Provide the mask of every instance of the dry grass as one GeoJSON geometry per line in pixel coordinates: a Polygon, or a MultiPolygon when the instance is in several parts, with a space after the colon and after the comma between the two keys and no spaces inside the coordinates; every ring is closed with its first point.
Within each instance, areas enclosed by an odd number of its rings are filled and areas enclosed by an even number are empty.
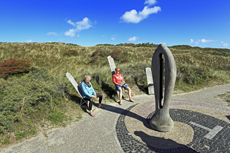
{"type": "MultiPolygon", "coordinates": [[[[65,93],[56,101],[57,105],[53,106],[56,110],[47,114],[47,117],[54,118],[61,114],[71,119],[66,121],[66,125],[70,121],[78,120],[81,116],[82,111],[78,104],[79,100],[77,93],[64,74],[68,71],[75,79],[79,83],[86,74],[91,75],[92,79],[91,81],[96,91],[104,94],[106,101],[113,101],[116,96],[115,88],[112,82],[112,78],[107,59],[104,55],[97,55],[98,59],[93,62],[92,61],[94,51],[100,50],[104,53],[114,53],[117,51],[122,51],[121,55],[115,61],[116,66],[120,67],[126,81],[133,91],[133,95],[147,93],[147,82],[145,72],[145,67],[151,67],[152,56],[158,45],[153,45],[149,47],[124,46],[103,45],[88,47],[84,47],[72,44],[56,43],[0,43],[0,63],[11,58],[26,59],[33,61],[32,66],[39,68],[44,67],[49,70],[47,75],[53,79],[52,84],[60,85],[65,89],[65,93]],[[73,56],[68,54],[69,49],[78,52],[73,56]],[[125,58],[128,62],[122,62],[125,58]]],[[[175,89],[176,93],[187,92],[221,84],[225,84],[230,82],[230,50],[226,49],[202,48],[186,46],[172,46],[174,47],[169,47],[173,54],[177,65],[177,79],[175,89]]],[[[21,93],[28,90],[26,88],[31,85],[20,85],[21,80],[24,80],[25,84],[31,82],[25,82],[26,77],[31,74],[25,74],[25,76],[19,77],[14,76],[6,80],[0,79],[0,87],[2,91],[5,86],[10,89],[5,91],[13,91],[14,90],[13,86],[21,89],[16,92],[22,98],[17,101],[23,102],[24,95],[21,93]]],[[[41,120],[32,122],[33,126],[38,123],[44,126],[44,124],[48,124],[46,117],[41,120]]],[[[41,81],[40,87],[42,84],[49,84],[41,81]]],[[[21,128],[16,126],[16,129],[24,130],[21,128]]],[[[44,107],[51,104],[49,101],[44,107]]],[[[35,86],[39,86],[39,80],[35,86]]],[[[45,93],[48,95],[53,95],[50,93],[45,93]]],[[[0,93],[1,94],[8,94],[6,93],[0,93]]]]}

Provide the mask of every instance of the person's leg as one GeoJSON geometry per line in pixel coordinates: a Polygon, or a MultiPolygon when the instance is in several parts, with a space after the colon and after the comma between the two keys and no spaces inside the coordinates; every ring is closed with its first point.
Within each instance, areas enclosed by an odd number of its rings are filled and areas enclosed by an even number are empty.
{"type": "Polygon", "coordinates": [[[131,95],[131,91],[130,87],[126,86],[125,88],[128,92],[129,100],[133,102],[135,101],[133,99],[132,101],[131,95]]]}
{"type": "Polygon", "coordinates": [[[92,114],[92,105],[93,101],[92,98],[87,96],[87,97],[83,99],[90,101],[89,102],[89,107],[90,115],[93,117],[96,115],[92,114]]]}
{"type": "Polygon", "coordinates": [[[98,99],[99,97],[99,104],[98,108],[102,108],[101,105],[102,100],[103,96],[102,94],[98,93],[96,95],[98,99]]]}
{"type": "Polygon", "coordinates": [[[122,104],[122,88],[118,88],[119,93],[119,97],[120,105],[122,104]]]}
{"type": "Polygon", "coordinates": [[[117,91],[118,89],[119,93],[119,97],[120,105],[122,104],[122,90],[121,86],[117,85],[115,85],[117,91]]]}

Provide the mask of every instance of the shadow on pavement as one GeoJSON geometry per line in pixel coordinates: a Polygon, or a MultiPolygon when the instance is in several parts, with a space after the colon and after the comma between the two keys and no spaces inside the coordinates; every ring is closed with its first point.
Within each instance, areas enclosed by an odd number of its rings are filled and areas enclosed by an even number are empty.
{"type": "Polygon", "coordinates": [[[135,131],[134,134],[139,137],[140,137],[142,141],[146,144],[148,148],[156,152],[176,152],[192,153],[196,153],[198,152],[194,150],[185,145],[181,144],[178,143],[170,139],[166,139],[153,136],[151,136],[141,131],[135,131]],[[153,146],[157,146],[157,148],[155,147],[153,146]]]}
{"type": "MultiPolygon", "coordinates": [[[[143,117],[128,110],[121,108],[105,104],[102,104],[102,105],[104,108],[104,110],[112,112],[119,114],[123,114],[123,115],[131,117],[136,119],[142,122],[143,122],[144,126],[147,128],[152,129],[150,125],[149,126],[149,121],[151,121],[143,117]]],[[[96,103],[95,105],[97,105],[96,103]]]]}
{"type": "Polygon", "coordinates": [[[226,116],[230,121],[230,115],[229,115],[227,116],[226,116]]]}

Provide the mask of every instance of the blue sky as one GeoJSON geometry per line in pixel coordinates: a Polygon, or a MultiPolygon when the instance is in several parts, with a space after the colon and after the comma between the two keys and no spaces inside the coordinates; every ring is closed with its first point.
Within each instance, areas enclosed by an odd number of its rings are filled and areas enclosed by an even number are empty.
{"type": "Polygon", "coordinates": [[[224,48],[230,48],[230,0],[195,0],[191,1],[183,0],[176,0],[172,1],[168,0],[115,0],[117,1],[105,0],[55,0],[0,0],[0,42],[57,42],[72,43],[84,46],[93,46],[97,44],[102,44],[107,43],[111,44],[128,43],[145,43],[147,42],[156,44],[163,43],[168,46],[179,45],[187,45],[203,47],[224,48]]]}

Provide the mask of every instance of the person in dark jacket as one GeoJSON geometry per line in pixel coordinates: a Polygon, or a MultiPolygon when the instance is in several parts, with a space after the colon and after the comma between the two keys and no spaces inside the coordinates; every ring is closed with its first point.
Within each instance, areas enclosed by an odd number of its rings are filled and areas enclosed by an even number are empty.
{"type": "Polygon", "coordinates": [[[102,94],[98,93],[96,93],[90,81],[91,77],[88,75],[87,74],[82,82],[81,81],[82,97],[85,99],[83,100],[88,100],[89,102],[89,106],[90,116],[94,117],[95,116],[92,112],[92,108],[93,98],[99,98],[99,104],[98,108],[102,108],[101,103],[103,96],[102,94]]]}

